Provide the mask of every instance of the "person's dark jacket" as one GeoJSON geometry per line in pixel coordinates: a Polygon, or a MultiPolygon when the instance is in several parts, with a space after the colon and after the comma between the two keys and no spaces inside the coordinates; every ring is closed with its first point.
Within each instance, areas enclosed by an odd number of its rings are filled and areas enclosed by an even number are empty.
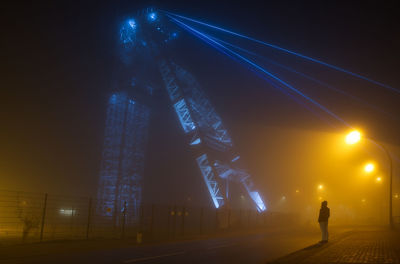
{"type": "Polygon", "coordinates": [[[330,217],[330,209],[326,206],[322,206],[324,207],[321,207],[319,214],[318,222],[327,222],[329,217],[330,217]]]}

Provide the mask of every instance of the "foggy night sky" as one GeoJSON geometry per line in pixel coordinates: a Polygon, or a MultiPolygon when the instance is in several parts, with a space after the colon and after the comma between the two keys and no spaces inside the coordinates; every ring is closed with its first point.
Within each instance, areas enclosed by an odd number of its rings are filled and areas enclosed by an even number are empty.
{"type": "MultiPolygon", "coordinates": [[[[228,1],[78,1],[38,1],[14,3],[10,0],[5,6],[2,25],[2,51],[0,157],[0,189],[91,195],[95,193],[102,149],[106,102],[111,92],[110,86],[115,58],[115,39],[118,28],[118,19],[143,8],[153,6],[222,26],[339,66],[400,89],[400,26],[398,20],[399,10],[389,1],[267,1],[232,3],[228,1]]],[[[183,36],[178,45],[184,47],[177,56],[197,78],[206,91],[231,133],[237,145],[256,172],[262,167],[261,157],[287,158],[289,145],[282,146],[283,151],[279,151],[268,136],[280,134],[268,127],[337,133],[345,127],[334,130],[281,93],[275,90],[245,68],[190,36],[183,36]],[[263,149],[263,146],[275,146],[271,149],[263,149]]],[[[341,96],[329,94],[322,88],[312,88],[300,82],[298,86],[352,124],[360,127],[373,137],[399,146],[400,95],[372,85],[320,68],[319,74],[340,88],[373,103],[392,114],[394,118],[375,112],[341,96]]],[[[146,165],[152,171],[151,182],[158,185],[154,190],[161,196],[163,186],[175,184],[185,186],[202,183],[200,177],[189,175],[194,169],[186,156],[187,148],[180,140],[182,135],[173,113],[168,112],[159,130],[150,134],[155,136],[148,149],[153,154],[146,165]]],[[[268,177],[261,179],[256,180],[268,185],[268,177]]],[[[304,66],[306,70],[313,71],[313,66],[304,66]]]]}

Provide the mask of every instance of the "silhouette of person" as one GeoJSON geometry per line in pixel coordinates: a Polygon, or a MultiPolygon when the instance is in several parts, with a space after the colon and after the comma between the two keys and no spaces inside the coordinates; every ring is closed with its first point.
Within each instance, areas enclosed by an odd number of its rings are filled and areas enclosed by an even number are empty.
{"type": "Polygon", "coordinates": [[[330,210],[327,206],[327,201],[323,201],[321,204],[321,208],[320,208],[318,220],[320,227],[322,235],[322,239],[320,242],[320,243],[324,243],[328,242],[328,220],[330,216],[330,210]]]}

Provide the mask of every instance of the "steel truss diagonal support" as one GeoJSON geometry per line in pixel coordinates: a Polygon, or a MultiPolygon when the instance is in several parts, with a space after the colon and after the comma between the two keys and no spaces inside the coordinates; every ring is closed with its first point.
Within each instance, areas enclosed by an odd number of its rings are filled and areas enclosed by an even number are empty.
{"type": "MultiPolygon", "coordinates": [[[[167,62],[163,60],[159,64],[161,74],[178,118],[184,131],[190,138],[190,146],[201,144],[204,140],[202,137],[202,131],[199,130],[198,119],[194,119],[193,110],[190,103],[188,106],[188,99],[184,96],[185,92],[181,89],[176,80],[175,74],[170,68],[167,62]],[[170,89],[167,87],[174,87],[174,89],[170,89]]],[[[218,208],[224,204],[224,197],[219,186],[220,184],[216,174],[214,174],[213,169],[208,160],[207,154],[203,154],[197,158],[197,163],[201,172],[206,185],[215,207],[218,208]]]]}
{"type": "Polygon", "coordinates": [[[182,96],[179,89],[178,85],[176,83],[174,74],[171,71],[170,66],[169,68],[167,64],[164,60],[160,62],[160,72],[171,100],[173,102],[175,102],[178,98],[182,96]]]}
{"type": "MultiPolygon", "coordinates": [[[[159,63],[160,72],[165,84],[168,93],[184,132],[192,137],[190,145],[205,144],[210,148],[229,156],[229,152],[233,147],[233,143],[226,128],[222,125],[222,120],[216,112],[210,102],[193,76],[181,67],[174,63],[169,63],[163,60],[159,63]]],[[[226,179],[238,182],[242,184],[255,204],[258,211],[263,211],[267,209],[258,192],[254,189],[254,185],[249,174],[242,169],[234,168],[230,165],[224,165],[217,161],[212,159],[207,153],[202,153],[196,160],[210,195],[215,207],[218,208],[226,204],[227,194],[222,191],[222,179],[226,179]]],[[[236,161],[240,156],[236,156],[231,162],[236,161]]]]}
{"type": "Polygon", "coordinates": [[[216,176],[213,172],[212,168],[209,163],[207,156],[207,154],[202,154],[204,155],[199,156],[196,160],[201,172],[214,204],[216,208],[217,208],[221,207],[224,203],[224,198],[221,192],[217,181],[216,176]]]}
{"type": "Polygon", "coordinates": [[[184,84],[183,88],[185,96],[187,97],[193,111],[193,115],[198,121],[199,126],[205,136],[204,139],[209,146],[220,151],[225,151],[233,147],[233,143],[226,128],[222,125],[222,120],[213,107],[193,75],[188,72],[181,67],[174,63],[176,75],[179,81],[184,84]]]}
{"type": "Polygon", "coordinates": [[[231,181],[240,182],[244,187],[255,204],[258,211],[261,212],[266,210],[266,207],[258,191],[254,190],[254,184],[252,180],[250,175],[244,170],[239,168],[235,168],[231,165],[223,164],[217,161],[213,164],[215,169],[221,178],[228,179],[231,181]]]}
{"type": "Polygon", "coordinates": [[[191,135],[190,145],[196,145],[200,144],[201,140],[198,134],[197,127],[193,121],[192,116],[188,107],[187,100],[183,97],[183,93],[177,83],[176,78],[174,74],[169,66],[165,60],[161,60],[159,66],[160,72],[169,96],[179,120],[182,127],[185,133],[191,135]]]}
{"type": "Polygon", "coordinates": [[[184,99],[180,99],[179,101],[174,104],[174,108],[177,114],[184,131],[187,133],[194,130],[196,127],[192,119],[187,106],[184,99]]]}
{"type": "MultiPolygon", "coordinates": [[[[147,141],[147,131],[149,119],[149,108],[130,99],[123,93],[115,93],[110,98],[108,104],[104,144],[98,192],[98,200],[97,209],[101,215],[117,216],[126,201],[127,209],[137,216],[138,208],[141,202],[142,193],[142,180],[144,169],[144,152],[147,141]]],[[[133,216],[132,220],[136,219],[133,216]]]]}

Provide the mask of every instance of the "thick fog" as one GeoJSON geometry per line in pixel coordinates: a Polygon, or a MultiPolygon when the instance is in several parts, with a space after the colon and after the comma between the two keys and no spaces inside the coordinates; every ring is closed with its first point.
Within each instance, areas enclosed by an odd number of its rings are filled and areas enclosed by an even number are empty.
{"type": "MultiPolygon", "coordinates": [[[[252,157],[249,161],[266,198],[270,210],[298,214],[299,221],[310,222],[316,221],[320,204],[324,200],[328,201],[328,205],[331,209],[331,224],[382,224],[388,222],[389,178],[389,161],[386,154],[377,146],[364,138],[358,144],[350,145],[345,143],[345,134],[338,134],[314,131],[296,130],[287,128],[265,127],[261,129],[249,129],[249,136],[253,139],[247,149],[248,155],[252,157]],[[374,165],[373,171],[366,172],[365,166],[370,163],[374,165]]],[[[398,185],[398,178],[394,177],[393,184],[394,215],[399,212],[398,185]]],[[[399,149],[391,146],[392,155],[398,154],[399,149]]],[[[394,176],[398,170],[398,165],[394,163],[394,176]]]]}

